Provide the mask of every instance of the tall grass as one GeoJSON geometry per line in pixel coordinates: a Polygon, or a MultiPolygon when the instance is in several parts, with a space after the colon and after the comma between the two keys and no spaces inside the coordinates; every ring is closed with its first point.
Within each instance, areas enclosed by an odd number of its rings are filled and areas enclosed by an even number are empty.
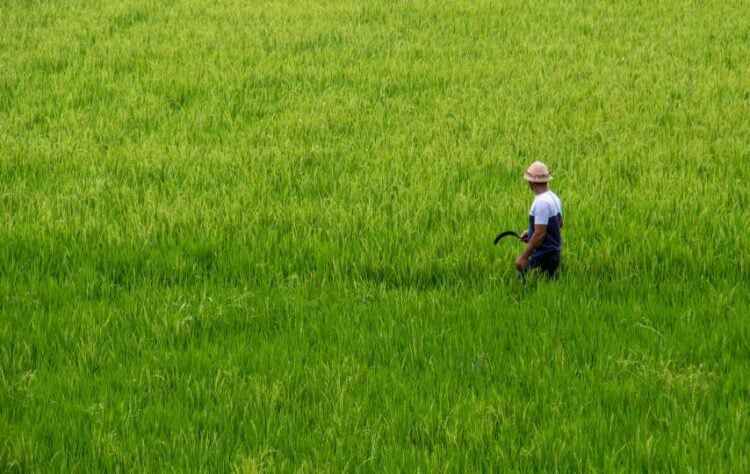
{"type": "Polygon", "coordinates": [[[0,1],[0,435],[0,466],[4,470],[361,470],[748,470],[749,276],[750,138],[750,11],[743,2],[243,2],[93,2],[0,1]],[[490,245],[497,230],[524,227],[531,195],[519,176],[536,158],[548,163],[565,206],[564,261],[560,280],[519,282],[511,267],[520,247],[490,245]]]}

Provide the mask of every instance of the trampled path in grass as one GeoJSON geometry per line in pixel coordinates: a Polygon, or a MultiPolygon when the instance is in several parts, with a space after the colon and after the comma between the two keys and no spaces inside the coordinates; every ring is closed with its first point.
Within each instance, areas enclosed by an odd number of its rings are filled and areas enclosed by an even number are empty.
{"type": "Polygon", "coordinates": [[[750,10],[741,2],[450,2],[38,1],[0,1],[0,416],[0,468],[11,471],[128,470],[493,470],[647,470],[747,471],[750,354],[748,278],[750,179],[750,10]],[[560,280],[520,282],[511,265],[521,249],[516,241],[491,246],[497,230],[523,228],[532,196],[521,179],[522,170],[537,158],[549,164],[565,208],[564,261],[560,280]]]}

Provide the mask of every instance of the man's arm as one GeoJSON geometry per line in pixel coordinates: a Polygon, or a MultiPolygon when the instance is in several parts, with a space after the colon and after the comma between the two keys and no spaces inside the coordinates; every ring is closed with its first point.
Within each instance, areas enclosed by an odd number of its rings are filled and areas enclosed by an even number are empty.
{"type": "Polygon", "coordinates": [[[535,224],[533,234],[524,251],[518,258],[516,262],[516,268],[521,272],[526,266],[529,258],[533,253],[542,243],[547,233],[547,225],[543,224],[535,224]]]}

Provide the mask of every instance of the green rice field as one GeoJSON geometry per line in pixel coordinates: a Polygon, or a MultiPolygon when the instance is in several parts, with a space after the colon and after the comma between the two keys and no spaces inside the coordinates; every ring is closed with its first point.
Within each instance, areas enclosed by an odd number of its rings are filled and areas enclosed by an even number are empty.
{"type": "Polygon", "coordinates": [[[0,0],[0,472],[687,472],[750,472],[750,2],[742,1],[299,0],[0,0]],[[519,279],[513,264],[524,247],[517,240],[491,244],[499,230],[525,228],[533,196],[521,174],[536,159],[548,164],[565,211],[563,262],[557,280],[519,279]]]}

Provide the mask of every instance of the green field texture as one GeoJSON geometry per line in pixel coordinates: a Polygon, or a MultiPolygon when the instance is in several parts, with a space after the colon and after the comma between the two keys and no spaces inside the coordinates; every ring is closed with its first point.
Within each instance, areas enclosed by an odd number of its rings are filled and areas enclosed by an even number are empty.
{"type": "Polygon", "coordinates": [[[749,472],[750,466],[750,7],[749,1],[320,1],[160,0],[156,1],[0,0],[0,472],[126,471],[292,472],[641,471],[749,472]],[[501,229],[523,230],[533,195],[520,177],[534,159],[548,163],[565,212],[563,265],[557,281],[519,280],[513,267],[520,243],[491,241],[501,229]]]}

